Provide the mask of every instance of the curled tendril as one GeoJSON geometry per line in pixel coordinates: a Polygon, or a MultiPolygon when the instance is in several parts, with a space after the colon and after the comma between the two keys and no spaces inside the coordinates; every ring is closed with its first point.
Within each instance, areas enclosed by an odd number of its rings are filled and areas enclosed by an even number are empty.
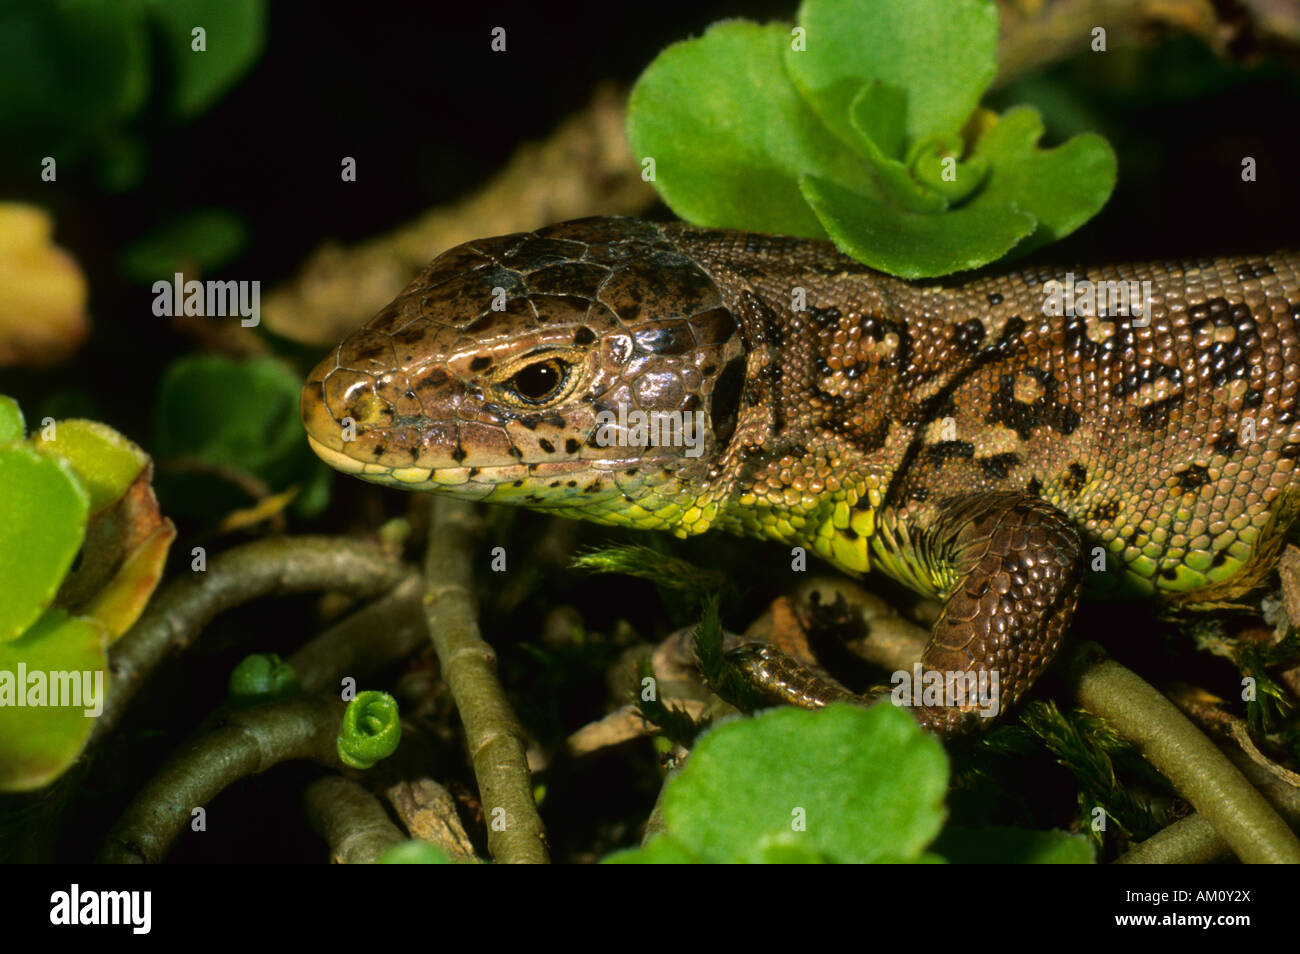
{"type": "Polygon", "coordinates": [[[297,696],[301,689],[299,678],[294,669],[276,653],[247,655],[232,671],[228,685],[229,696],[236,705],[245,706],[271,701],[288,699],[297,696]]]}
{"type": "Polygon", "coordinates": [[[358,694],[347,706],[338,738],[338,753],[343,762],[350,767],[364,770],[390,755],[396,750],[401,737],[400,713],[396,700],[389,694],[376,691],[367,691],[358,694]]]}

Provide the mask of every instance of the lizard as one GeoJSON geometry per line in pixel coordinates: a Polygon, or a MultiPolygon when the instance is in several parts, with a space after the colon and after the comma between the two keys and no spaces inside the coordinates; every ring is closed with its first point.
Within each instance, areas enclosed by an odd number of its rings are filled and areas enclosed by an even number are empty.
{"type": "MultiPolygon", "coordinates": [[[[801,547],[854,576],[877,569],[943,604],[922,657],[923,674],[952,689],[976,674],[997,674],[1001,712],[1030,687],[1063,643],[1083,587],[1116,586],[1180,605],[1222,603],[1257,589],[1273,566],[1295,514],[1300,450],[1300,255],[1237,256],[1072,270],[1034,266],[921,283],[884,275],[839,253],[830,242],[598,216],[464,244],[440,255],[388,306],[350,335],[311,372],[301,392],[301,415],[312,448],[328,465],[374,483],[532,508],[568,517],[692,536],[713,528],[801,547]],[[1051,307],[1059,288],[1145,281],[1146,308],[1051,307]]],[[[883,686],[860,696],[766,644],[750,642],[727,656],[766,698],[815,708],[839,700],[868,702],[889,692],[883,686]]],[[[911,707],[922,726],[946,738],[981,724],[974,697],[948,694],[911,707]]]]}

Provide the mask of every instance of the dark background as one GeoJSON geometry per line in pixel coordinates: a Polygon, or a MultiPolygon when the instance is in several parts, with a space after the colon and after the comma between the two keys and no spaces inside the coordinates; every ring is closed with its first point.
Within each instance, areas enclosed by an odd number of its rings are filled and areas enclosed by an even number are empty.
{"type": "MultiPolygon", "coordinates": [[[[9,167],[0,176],[0,196],[42,204],[55,215],[56,241],[75,255],[90,279],[93,336],[71,362],[50,369],[0,372],[0,391],[17,397],[32,421],[58,394],[92,395],[96,415],[148,448],[157,383],[168,363],[196,346],[150,313],[151,293],[124,280],[117,261],[122,246],[185,207],[222,206],[241,214],[252,238],[243,255],[209,278],[260,279],[266,289],[291,276],[309,252],[326,239],[350,244],[383,233],[485,182],[521,143],[546,136],[561,120],[586,104],[597,82],[614,79],[629,85],[660,49],[725,17],[792,18],[794,2],[357,4],[354,0],[277,0],[271,4],[265,53],[247,76],[195,122],[177,126],[159,106],[149,106],[133,125],[148,147],[149,170],[140,188],[125,195],[106,194],[86,164],[61,170],[56,186],[9,167]],[[357,158],[358,182],[340,182],[342,156],[357,158]],[[506,28],[508,52],[490,51],[491,29],[506,28]]],[[[998,108],[1028,100],[1044,109],[1051,143],[1085,127],[1108,136],[1120,156],[1119,184],[1106,210],[1067,241],[1039,252],[1036,259],[1072,262],[1189,256],[1294,247],[1300,203],[1300,99],[1294,74],[1269,64],[1255,70],[1220,65],[1198,42],[1183,38],[1124,54],[1122,36],[1111,34],[1112,53],[1087,53],[991,98],[998,108]],[[1241,157],[1257,158],[1258,182],[1241,182],[1241,157]]],[[[228,615],[184,662],[168,663],[90,770],[96,785],[68,817],[61,856],[86,859],[133,791],[223,694],[226,675],[255,637],[257,650],[289,652],[312,633],[313,600],[302,598],[246,607],[228,615]],[[193,718],[176,718],[188,704],[193,718]]],[[[225,813],[249,818],[238,839],[182,840],[172,860],[317,859],[324,849],[302,820],[296,799],[312,768],[295,764],[242,783],[216,803],[225,813]]],[[[593,803],[644,818],[655,779],[629,779],[624,766],[598,764],[579,781],[552,776],[549,824],[556,850],[589,844],[584,825],[593,803]]],[[[550,600],[573,599],[590,627],[608,630],[616,619],[634,611],[647,639],[680,622],[650,585],[636,580],[575,578],[546,588],[550,600]]],[[[503,647],[504,640],[534,637],[540,604],[525,606],[514,620],[485,620],[488,639],[503,650],[503,680],[513,691],[533,688],[549,674],[503,647]]],[[[764,590],[759,564],[783,562],[782,548],[714,536],[691,543],[687,556],[731,561],[754,591],[764,590]]],[[[339,478],[330,514],[290,529],[313,532],[345,525],[364,485],[339,478]]],[[[600,712],[604,690],[597,671],[584,690],[567,697],[569,728],[600,712]]],[[[1073,811],[1069,780],[1051,778],[1052,802],[1073,811]]],[[[363,488],[385,502],[390,514],[403,512],[402,493],[363,488]]],[[[545,532],[540,517],[516,516],[526,533],[545,532]]]]}

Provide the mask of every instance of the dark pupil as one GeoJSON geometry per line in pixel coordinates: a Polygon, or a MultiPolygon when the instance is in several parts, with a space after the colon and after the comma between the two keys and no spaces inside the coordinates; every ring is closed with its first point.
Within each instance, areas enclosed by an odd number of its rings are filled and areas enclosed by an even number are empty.
{"type": "Polygon", "coordinates": [[[529,365],[517,373],[513,379],[513,384],[520,395],[527,399],[537,401],[543,400],[555,390],[560,382],[559,368],[554,361],[529,365]]]}

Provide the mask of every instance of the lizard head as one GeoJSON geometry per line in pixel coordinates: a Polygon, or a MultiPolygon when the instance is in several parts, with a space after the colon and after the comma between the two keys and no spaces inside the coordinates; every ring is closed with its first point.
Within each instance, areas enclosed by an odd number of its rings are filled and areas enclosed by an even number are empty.
{"type": "Polygon", "coordinates": [[[683,535],[707,529],[727,495],[721,460],[740,413],[747,354],[737,322],[707,274],[663,237],[658,227],[628,219],[598,218],[468,243],[436,258],[397,299],[349,337],[312,371],[301,394],[301,414],[313,450],[333,467],[375,483],[521,505],[604,522],[668,529],[683,535]]]}

